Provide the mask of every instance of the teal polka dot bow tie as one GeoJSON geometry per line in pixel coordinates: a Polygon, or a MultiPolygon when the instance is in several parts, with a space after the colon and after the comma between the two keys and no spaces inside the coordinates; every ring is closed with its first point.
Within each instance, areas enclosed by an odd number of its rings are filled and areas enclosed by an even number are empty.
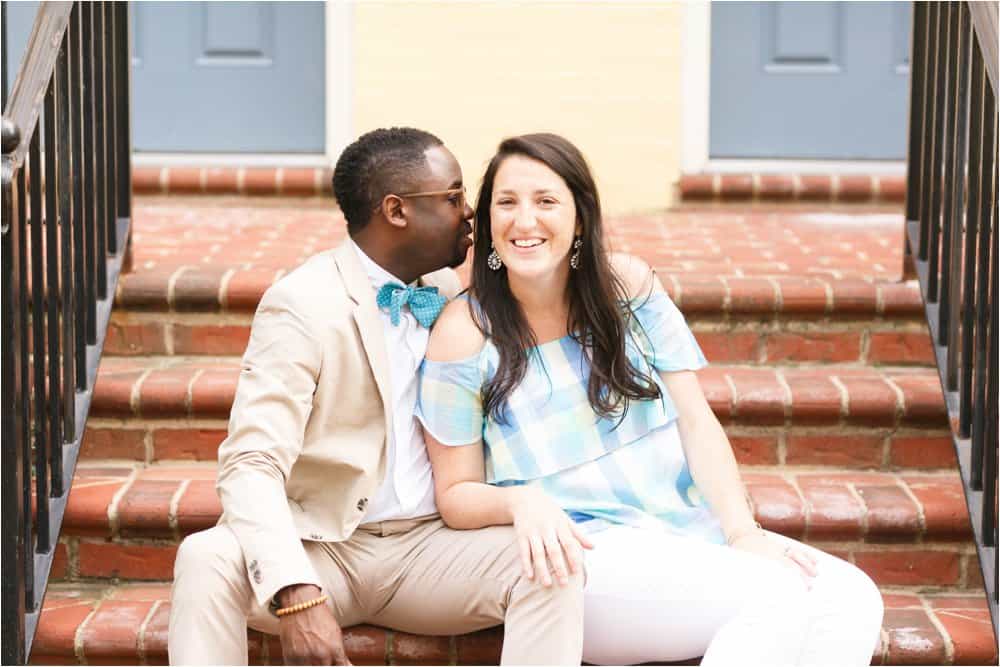
{"type": "Polygon", "coordinates": [[[418,287],[404,286],[394,283],[387,283],[380,288],[377,294],[376,303],[379,308],[389,313],[391,323],[395,326],[399,325],[401,307],[408,305],[411,312],[420,325],[429,328],[437,318],[446,303],[447,299],[439,294],[437,287],[418,287]]]}

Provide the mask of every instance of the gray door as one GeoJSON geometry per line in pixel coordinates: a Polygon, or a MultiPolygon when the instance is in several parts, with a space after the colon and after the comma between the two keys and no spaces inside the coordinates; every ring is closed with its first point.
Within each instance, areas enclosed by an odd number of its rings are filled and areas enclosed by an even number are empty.
{"type": "Polygon", "coordinates": [[[710,155],[715,158],[892,159],[905,158],[911,4],[903,2],[713,2],[711,8],[710,155]]]}
{"type": "MultiPolygon", "coordinates": [[[[133,40],[133,142],[135,150],[165,152],[296,152],[319,153],[325,152],[325,51],[324,2],[143,2],[132,4],[133,40]]],[[[16,56],[8,62],[11,83],[32,24],[37,3],[11,3],[8,8],[8,53],[16,56]]]]}

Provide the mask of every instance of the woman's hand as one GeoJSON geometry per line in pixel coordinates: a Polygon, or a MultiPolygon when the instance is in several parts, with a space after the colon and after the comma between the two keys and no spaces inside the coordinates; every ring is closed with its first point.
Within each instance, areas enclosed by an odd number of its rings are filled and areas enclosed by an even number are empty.
{"type": "Polygon", "coordinates": [[[562,509],[544,491],[528,485],[511,488],[511,512],[520,547],[523,573],[529,579],[537,579],[546,587],[551,586],[550,564],[560,584],[567,585],[570,575],[583,570],[583,549],[593,549],[593,544],[562,509]]]}
{"type": "Polygon", "coordinates": [[[739,536],[731,543],[732,547],[738,549],[774,560],[797,570],[802,575],[808,585],[811,578],[817,575],[817,564],[815,559],[804,550],[793,545],[771,538],[764,530],[755,530],[739,536]]]}

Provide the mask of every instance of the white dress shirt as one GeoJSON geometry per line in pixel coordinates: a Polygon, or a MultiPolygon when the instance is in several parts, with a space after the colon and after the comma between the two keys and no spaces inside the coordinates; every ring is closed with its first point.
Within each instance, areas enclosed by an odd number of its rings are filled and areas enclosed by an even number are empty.
{"type": "MultiPolygon", "coordinates": [[[[387,461],[385,478],[369,504],[362,523],[419,517],[437,512],[434,496],[432,472],[419,424],[414,416],[418,390],[418,369],[425,356],[429,337],[428,329],[420,325],[407,307],[402,307],[399,324],[394,327],[387,311],[380,310],[384,329],[392,397],[391,409],[393,429],[387,436],[387,461]]],[[[372,283],[374,300],[379,289],[387,282],[405,284],[368,257],[352,240],[348,240],[356,251],[372,283]]]]}

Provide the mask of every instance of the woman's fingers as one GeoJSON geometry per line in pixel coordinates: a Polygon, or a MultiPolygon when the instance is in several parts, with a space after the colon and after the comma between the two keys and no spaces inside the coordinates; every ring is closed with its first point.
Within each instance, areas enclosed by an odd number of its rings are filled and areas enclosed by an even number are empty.
{"type": "Polygon", "coordinates": [[[544,542],[544,545],[548,559],[560,584],[566,586],[569,578],[566,561],[564,557],[562,546],[558,537],[553,529],[544,542]]]}
{"type": "Polygon", "coordinates": [[[531,550],[534,570],[536,576],[536,580],[540,581],[545,587],[551,586],[552,582],[545,554],[545,549],[541,537],[537,534],[530,536],[531,550]]]}
{"type": "Polygon", "coordinates": [[[527,536],[523,535],[519,537],[519,541],[522,569],[523,574],[527,579],[532,580],[534,579],[534,573],[532,565],[532,559],[530,541],[527,536]]]}
{"type": "Polygon", "coordinates": [[[594,545],[587,535],[579,528],[575,522],[570,521],[569,525],[572,532],[578,543],[585,549],[593,549],[594,545]]]}
{"type": "Polygon", "coordinates": [[[581,545],[572,530],[565,527],[559,531],[559,539],[568,564],[569,572],[575,574],[582,570],[583,557],[581,545]]]}
{"type": "Polygon", "coordinates": [[[817,570],[815,560],[810,556],[799,550],[792,548],[786,552],[786,555],[798,565],[805,573],[811,577],[815,577],[817,574],[817,570]]]}

